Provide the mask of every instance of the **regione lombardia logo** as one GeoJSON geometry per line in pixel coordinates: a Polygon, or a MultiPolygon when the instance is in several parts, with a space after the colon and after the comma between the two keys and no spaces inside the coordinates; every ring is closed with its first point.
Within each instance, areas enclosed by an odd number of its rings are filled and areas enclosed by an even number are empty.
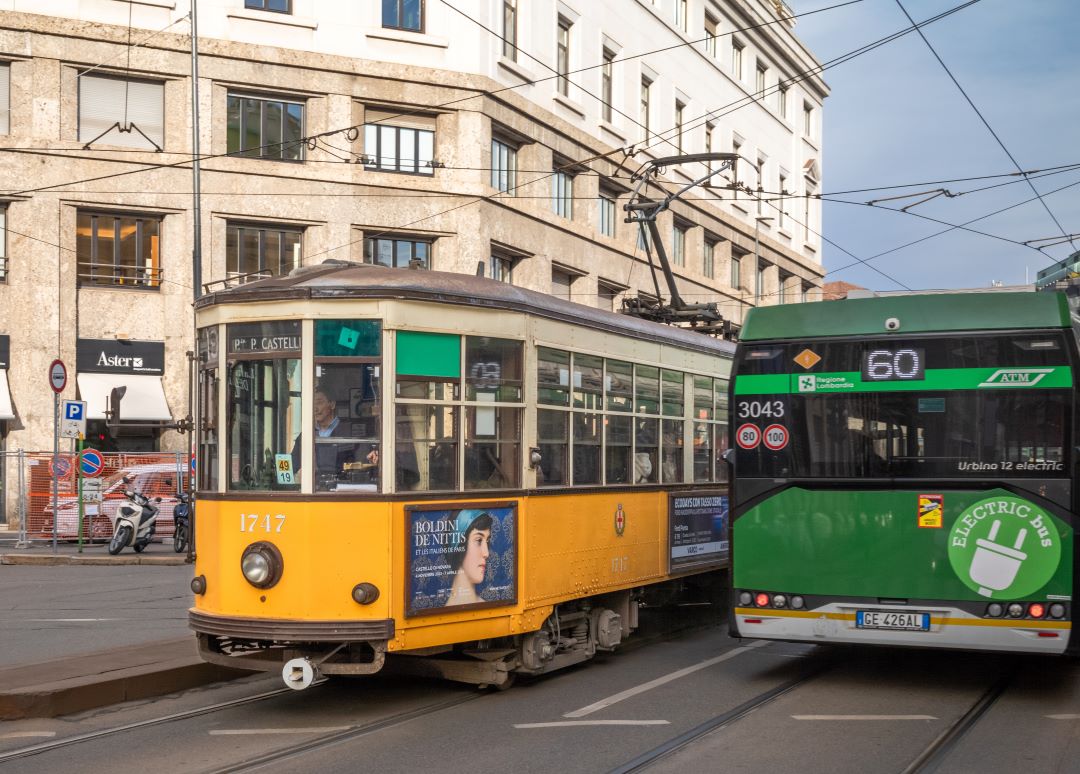
{"type": "Polygon", "coordinates": [[[1061,540],[1052,517],[1026,500],[1009,496],[1000,496],[981,500],[964,510],[953,525],[949,538],[948,552],[951,565],[962,582],[983,597],[994,599],[1013,599],[1028,596],[1042,588],[1052,577],[1058,566],[1061,553],[1061,540]]]}

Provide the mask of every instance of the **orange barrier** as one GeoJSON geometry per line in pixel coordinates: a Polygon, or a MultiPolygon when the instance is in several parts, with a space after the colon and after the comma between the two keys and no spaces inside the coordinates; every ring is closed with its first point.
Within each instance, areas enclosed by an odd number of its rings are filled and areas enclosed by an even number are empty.
{"type": "MultiPolygon", "coordinates": [[[[155,540],[171,538],[174,532],[173,511],[180,488],[190,492],[190,478],[186,455],[178,452],[154,453],[101,453],[104,463],[102,471],[97,477],[83,479],[83,504],[82,536],[84,540],[109,540],[113,534],[111,517],[124,499],[124,490],[132,488],[151,498],[161,497],[155,540]],[[124,481],[124,476],[132,476],[130,483],[124,481]]],[[[55,521],[57,539],[76,540],[79,533],[79,479],[76,468],[76,454],[60,453],[55,460],[51,452],[27,452],[25,456],[27,469],[26,534],[29,539],[52,539],[55,521]],[[60,518],[53,520],[53,479],[57,481],[57,509],[60,518]]]]}

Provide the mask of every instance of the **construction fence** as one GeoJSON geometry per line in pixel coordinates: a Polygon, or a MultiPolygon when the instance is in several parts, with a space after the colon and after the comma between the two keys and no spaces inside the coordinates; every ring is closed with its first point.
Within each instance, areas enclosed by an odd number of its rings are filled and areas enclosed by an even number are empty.
{"type": "Polygon", "coordinates": [[[152,499],[160,497],[155,540],[171,539],[174,531],[173,511],[181,491],[190,491],[191,479],[187,455],[181,452],[133,453],[100,453],[101,466],[81,464],[77,454],[68,453],[11,451],[0,453],[0,464],[4,469],[3,506],[9,526],[18,523],[20,540],[26,542],[57,539],[65,541],[78,540],[81,512],[82,540],[107,542],[112,536],[112,521],[127,489],[133,489],[152,499]],[[81,475],[88,468],[94,472],[90,475],[81,475]],[[54,481],[57,485],[54,504],[54,481]]]}

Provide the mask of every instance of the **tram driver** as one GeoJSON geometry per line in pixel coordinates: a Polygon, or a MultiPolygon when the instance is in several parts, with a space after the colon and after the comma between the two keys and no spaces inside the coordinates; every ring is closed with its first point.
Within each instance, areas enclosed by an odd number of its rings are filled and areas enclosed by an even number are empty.
{"type": "MultiPolygon", "coordinates": [[[[338,412],[338,402],[334,397],[329,386],[322,384],[315,387],[313,402],[313,423],[315,434],[315,482],[317,492],[338,489],[343,484],[358,484],[367,490],[377,481],[379,456],[378,444],[358,442],[356,428],[338,412]]],[[[304,455],[303,435],[299,434],[294,442],[292,454],[297,472],[303,467],[304,455]]]]}

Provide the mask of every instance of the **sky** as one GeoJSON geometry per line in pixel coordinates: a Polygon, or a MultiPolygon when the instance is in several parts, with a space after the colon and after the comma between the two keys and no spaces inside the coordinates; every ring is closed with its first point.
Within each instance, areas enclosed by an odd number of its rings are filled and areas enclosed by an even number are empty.
{"type": "MultiPolygon", "coordinates": [[[[1033,282],[1037,271],[1080,249],[1080,238],[1038,250],[1019,243],[1080,232],[1080,8],[1075,0],[981,0],[921,30],[1007,150],[1003,150],[916,31],[823,73],[831,92],[824,105],[822,184],[825,281],[842,280],[875,290],[970,288],[1033,282]],[[1024,171],[1073,165],[1077,167],[1032,180],[1059,226],[1020,175],[967,182],[958,179],[1018,172],[1009,154],[1024,171]],[[955,229],[908,247],[903,245],[989,215],[966,226],[983,234],[955,229]],[[938,188],[957,195],[915,204],[938,188]],[[872,200],[920,192],[927,194],[866,206],[872,200]],[[856,189],[911,185],[904,188],[847,193],[856,189]],[[973,190],[1008,182],[1012,183],[983,191],[973,190]],[[889,211],[910,205],[907,213],[889,211]]],[[[964,0],[863,0],[854,4],[798,19],[794,31],[822,63],[910,26],[900,3],[917,23],[964,4],[964,0]]],[[[837,0],[786,0],[796,14],[836,4],[837,0]]]]}

